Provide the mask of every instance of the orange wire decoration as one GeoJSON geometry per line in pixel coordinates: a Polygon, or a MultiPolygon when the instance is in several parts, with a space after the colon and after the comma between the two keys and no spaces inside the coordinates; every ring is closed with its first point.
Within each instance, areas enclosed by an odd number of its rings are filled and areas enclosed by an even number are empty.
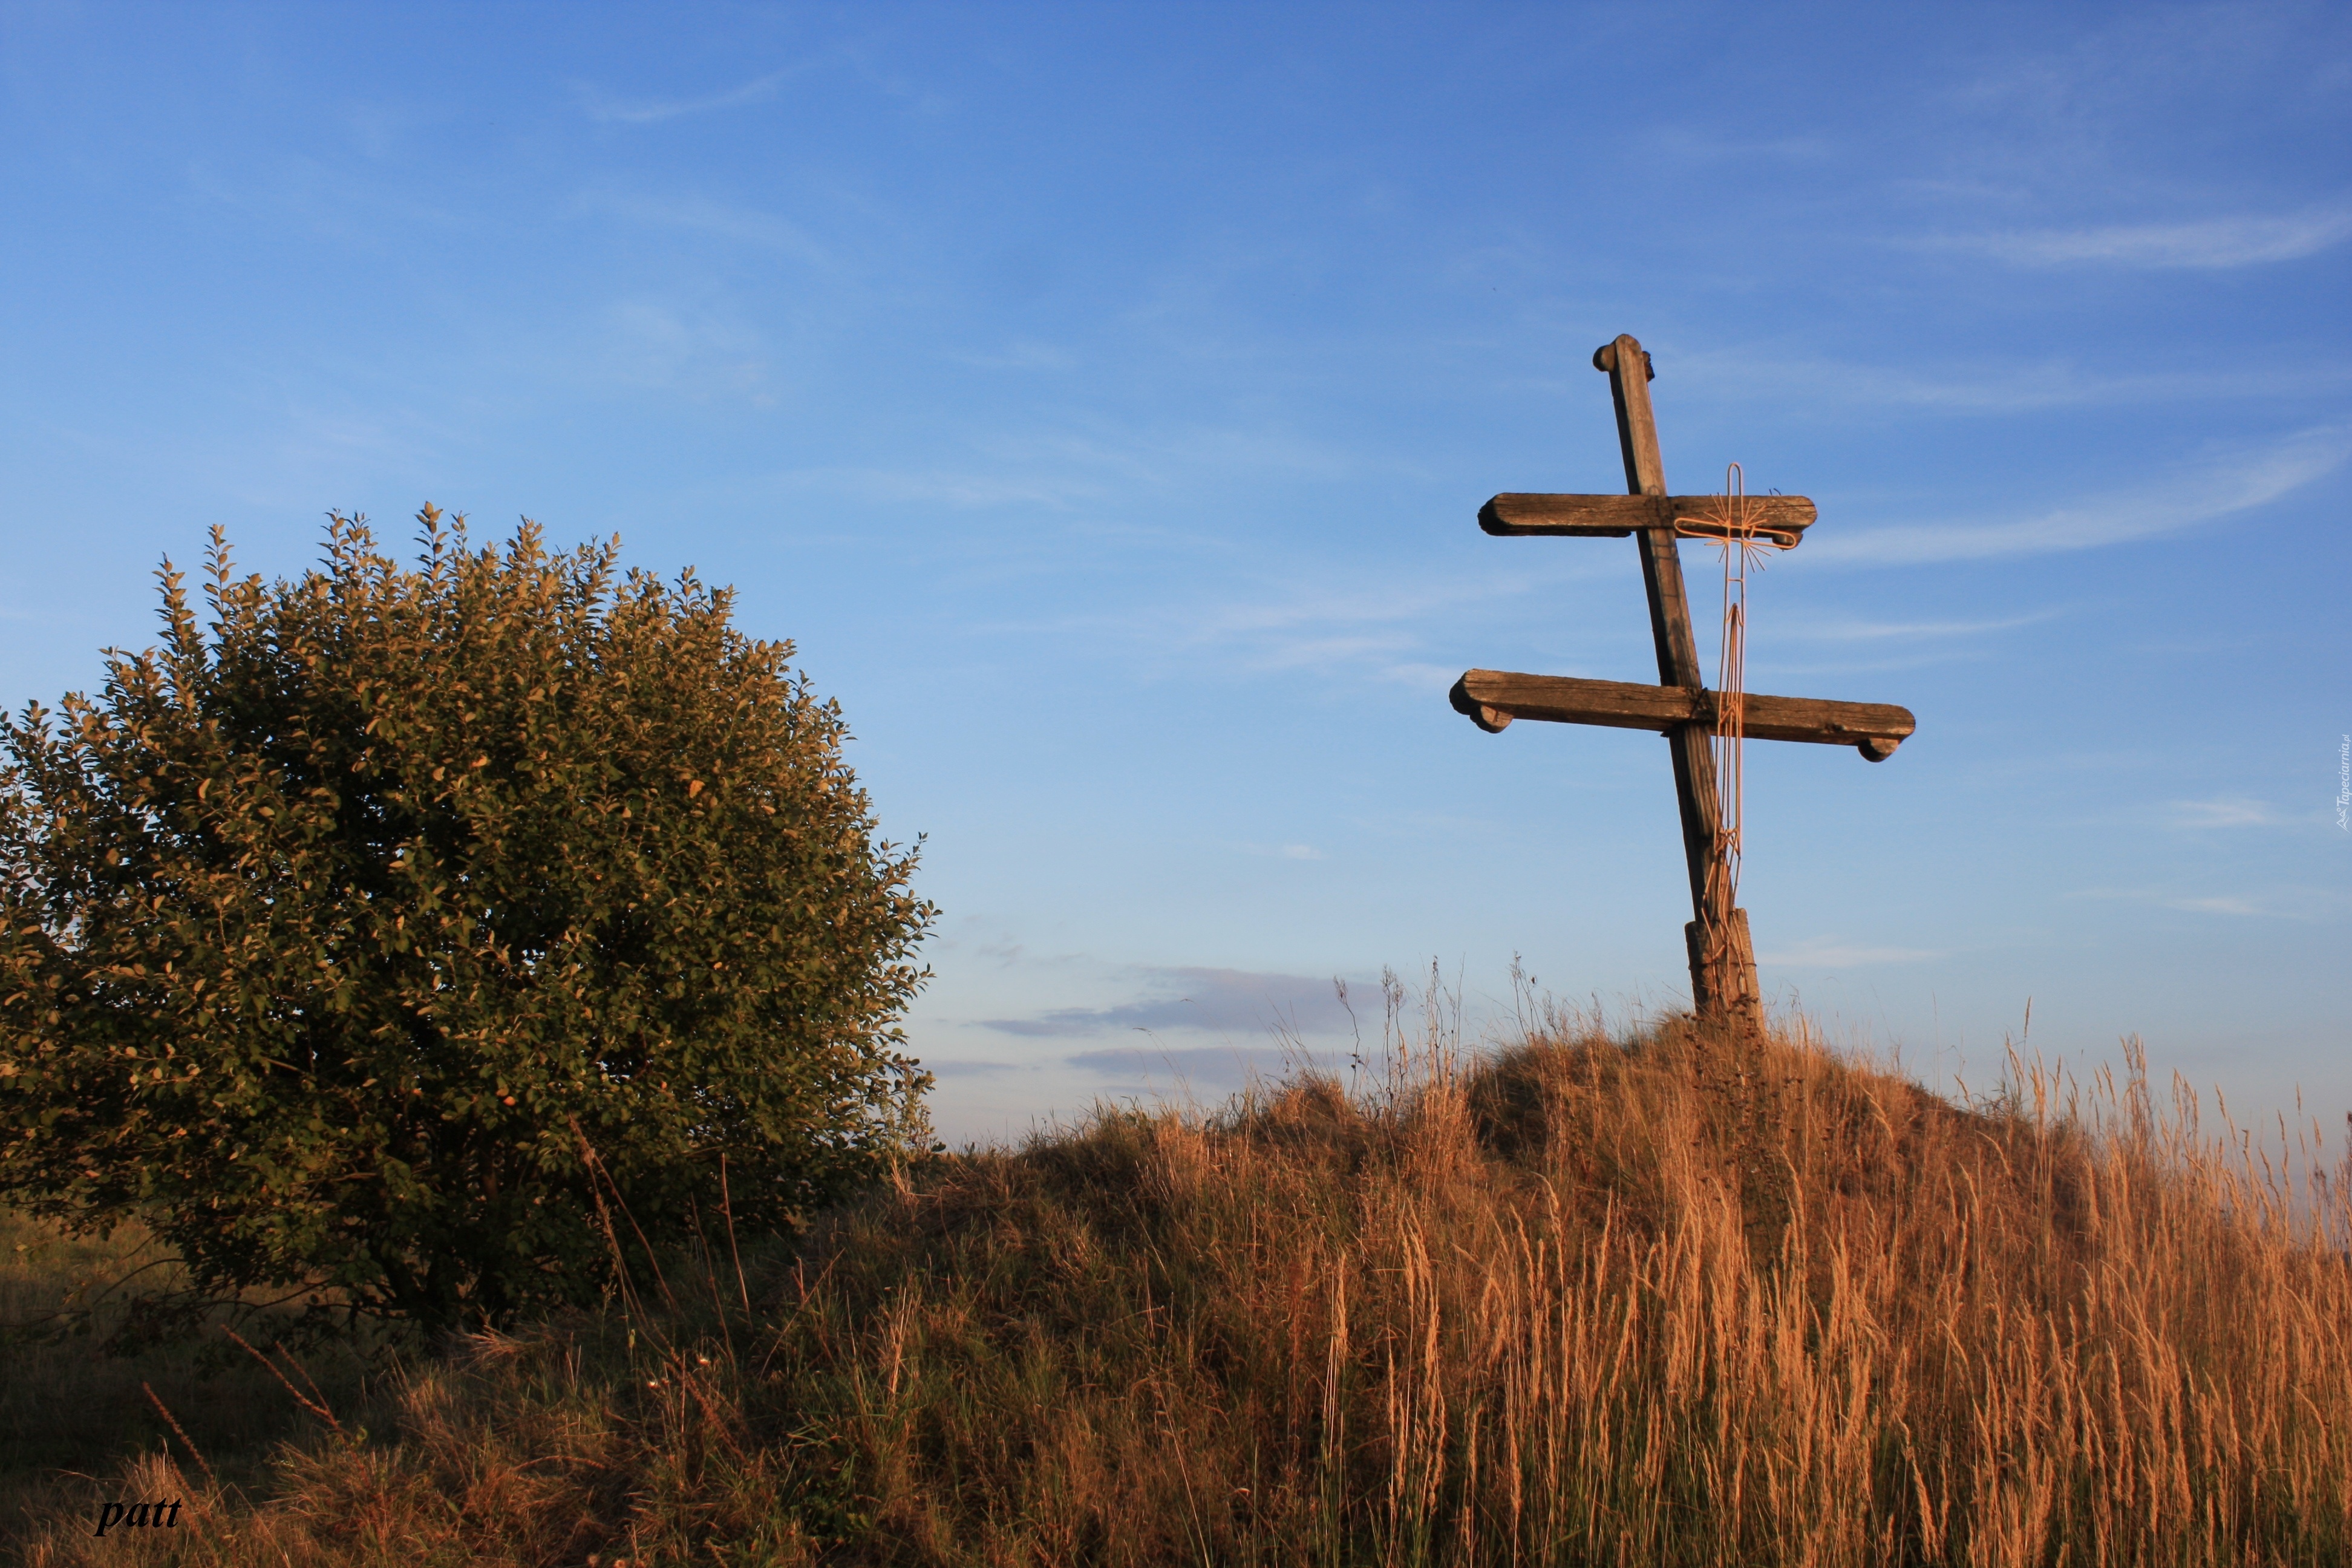
{"type": "MultiPolygon", "coordinates": [[[[1781,535],[1760,530],[1746,505],[1743,468],[1736,462],[1727,466],[1726,489],[1718,498],[1717,514],[1677,527],[1681,536],[1708,540],[1718,547],[1723,556],[1723,606],[1714,749],[1720,852],[1708,873],[1711,897],[1719,889],[1723,897],[1717,908],[1736,908],[1742,848],[1744,702],[1744,667],[1748,572],[1764,570],[1768,549],[1789,549],[1781,535]]],[[[1714,939],[1717,944],[1728,940],[1728,932],[1717,932],[1714,939]]]]}

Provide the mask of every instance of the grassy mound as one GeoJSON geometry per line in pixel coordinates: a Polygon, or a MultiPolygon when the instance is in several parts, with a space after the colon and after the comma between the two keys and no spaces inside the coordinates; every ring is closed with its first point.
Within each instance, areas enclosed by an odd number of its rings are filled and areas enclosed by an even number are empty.
{"type": "Polygon", "coordinates": [[[1430,1064],[1369,1097],[1306,1079],[1207,1115],[1116,1110],[1021,1149],[934,1160],[799,1243],[735,1256],[723,1236],[608,1311],[414,1356],[247,1486],[210,1486],[190,1456],[153,1453],[25,1540],[29,1563],[2342,1563],[2352,1556],[2352,1216],[2342,1184],[2297,1187],[2196,1126],[2193,1101],[2157,1108],[2137,1073],[2081,1098],[2023,1068],[2004,1100],[1965,1109],[1785,1035],[1757,1051],[1671,1025],[1629,1041],[1559,1028],[1488,1061],[1430,1064]],[[95,1505],[137,1490],[188,1498],[176,1529],[91,1535],[95,1505]]]}

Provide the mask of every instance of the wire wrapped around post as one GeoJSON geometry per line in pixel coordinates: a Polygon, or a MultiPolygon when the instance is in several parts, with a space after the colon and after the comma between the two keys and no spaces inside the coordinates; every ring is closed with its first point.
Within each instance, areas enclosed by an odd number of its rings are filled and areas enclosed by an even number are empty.
{"type": "MultiPolygon", "coordinates": [[[[1759,527],[1747,502],[1741,465],[1728,464],[1725,488],[1712,514],[1696,519],[1676,519],[1677,536],[1711,542],[1721,551],[1723,570],[1722,626],[1713,747],[1716,770],[1719,852],[1708,871],[1709,907],[1736,910],[1741,859],[1744,798],[1743,755],[1745,709],[1744,667],[1748,573],[1764,570],[1768,550],[1790,548],[1795,541],[1759,527]]],[[[1710,960],[1721,960],[1731,940],[1727,926],[1710,931],[1710,960]]]]}

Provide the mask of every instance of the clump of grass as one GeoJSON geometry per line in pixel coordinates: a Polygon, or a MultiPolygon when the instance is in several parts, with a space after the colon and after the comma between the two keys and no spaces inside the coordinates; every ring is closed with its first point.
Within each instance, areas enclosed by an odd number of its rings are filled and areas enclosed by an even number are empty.
{"type": "MultiPolygon", "coordinates": [[[[1434,1059],[1368,1096],[1307,1075],[1212,1113],[1106,1109],[1073,1131],[922,1164],[790,1247],[749,1247],[742,1274],[723,1242],[641,1300],[415,1359],[366,1423],[285,1450],[268,1486],[214,1496],[195,1527],[137,1543],[152,1560],[200,1563],[2337,1563],[2352,1558],[2352,1214],[2342,1184],[2265,1164],[2252,1144],[2200,1131],[2193,1099],[2155,1103],[2136,1055],[2122,1077],[2077,1087],[2021,1061],[2002,1099],[1960,1106],[1832,1055],[1800,1026],[1758,1047],[1673,1023],[1626,1040],[1561,1020],[1486,1061],[1434,1059]]],[[[61,1521],[25,1557],[42,1565],[132,1560],[61,1521]]]]}

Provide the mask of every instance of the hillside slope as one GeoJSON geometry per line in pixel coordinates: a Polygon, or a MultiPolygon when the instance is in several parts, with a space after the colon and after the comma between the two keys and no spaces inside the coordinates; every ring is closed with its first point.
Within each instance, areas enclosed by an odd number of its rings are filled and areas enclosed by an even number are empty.
{"type": "Polygon", "coordinates": [[[1800,1029],[1754,1052],[1672,1024],[1624,1041],[1561,1026],[1483,1062],[1403,1061],[1376,1093],[1312,1078],[1252,1095],[1213,1115],[1117,1109],[1021,1149],[936,1159],[799,1242],[733,1252],[724,1235],[610,1311],[412,1357],[362,1411],[285,1452],[264,1486],[227,1494],[151,1455],[130,1485],[195,1499],[176,1530],[100,1540],[64,1517],[23,1543],[29,1563],[2339,1563],[2352,1560],[2352,1215],[2340,1182],[2298,1188],[2199,1135],[2190,1101],[2158,1108],[2136,1075],[2082,1097],[2022,1066],[2002,1101],[1963,1108],[1826,1052],[1800,1029]]]}

